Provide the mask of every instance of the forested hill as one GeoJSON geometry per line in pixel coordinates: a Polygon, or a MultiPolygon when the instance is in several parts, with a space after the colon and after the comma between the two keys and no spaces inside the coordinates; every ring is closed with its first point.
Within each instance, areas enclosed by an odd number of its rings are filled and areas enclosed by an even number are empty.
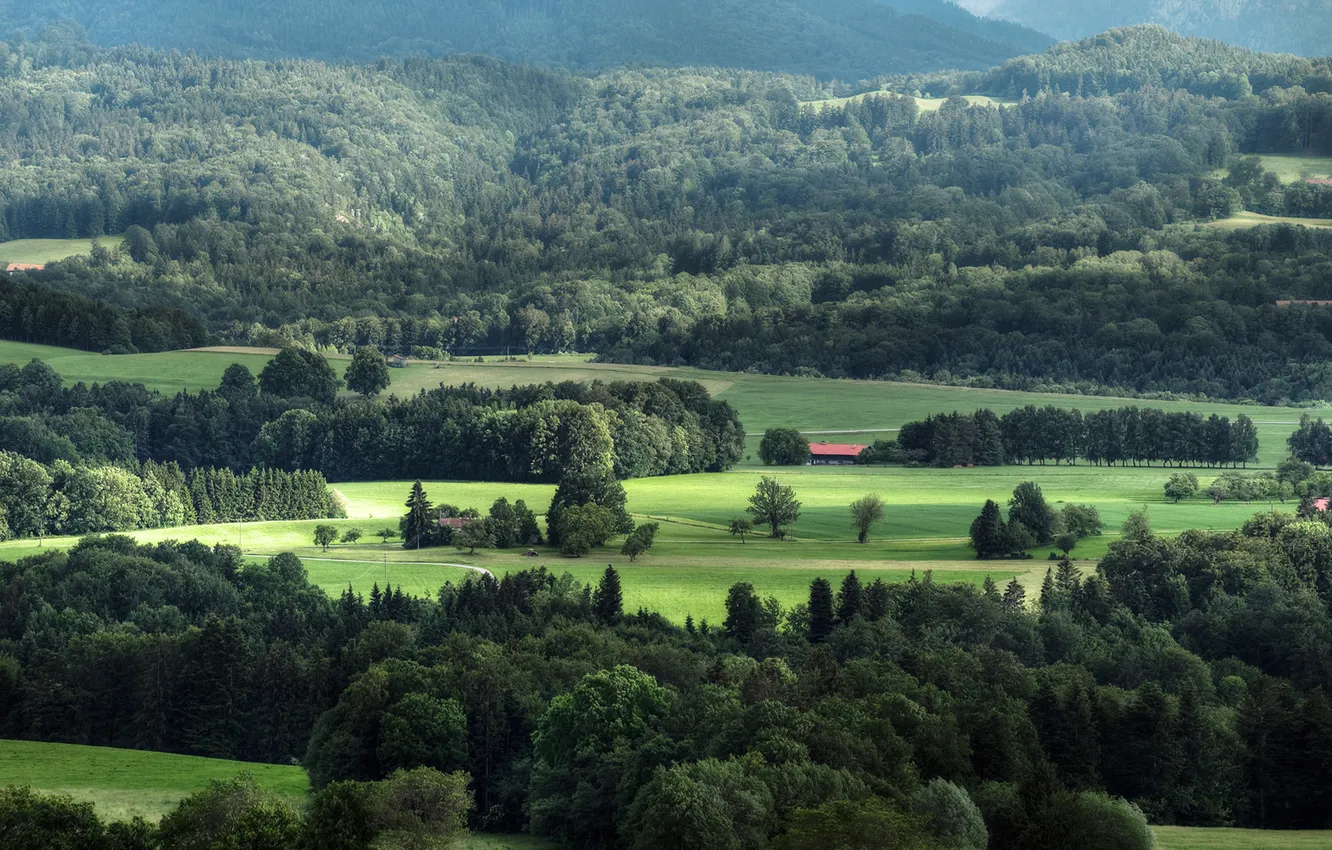
{"type": "Polygon", "coordinates": [[[1187,35],[1219,39],[1260,50],[1290,52],[1311,56],[1332,55],[1332,21],[1325,0],[1122,0],[1116,3],[1097,0],[1003,0],[990,11],[991,16],[1039,27],[1059,38],[1075,40],[1112,27],[1155,22],[1187,35]]]}
{"type": "Polygon", "coordinates": [[[0,21],[36,30],[55,21],[72,21],[85,28],[95,42],[105,46],[133,43],[195,51],[210,56],[372,61],[383,55],[442,55],[459,52],[480,53],[514,61],[583,69],[612,67],[714,65],[859,80],[878,74],[957,68],[983,68],[1051,43],[1051,39],[1017,24],[982,20],[945,0],[547,0],[225,0],[207,3],[183,3],[173,0],[59,0],[49,3],[0,0],[0,21]]]}
{"type": "MultiPolygon", "coordinates": [[[[374,347],[419,356],[584,350],[612,359],[724,369],[1063,389],[1193,393],[1281,402],[1332,396],[1332,319],[1326,310],[1276,308],[1277,299],[1329,299],[1331,233],[1284,226],[1237,233],[1198,226],[1245,209],[1274,215],[1332,218],[1332,187],[1280,182],[1247,154],[1332,155],[1332,108],[1325,64],[1183,40],[1146,27],[1023,60],[1034,75],[1001,105],[852,91],[811,77],[707,68],[617,70],[580,74],[472,57],[380,61],[364,66],[222,60],[133,48],[102,51],[63,32],[0,50],[0,239],[121,235],[86,257],[52,264],[24,280],[135,310],[183,309],[220,342],[374,347]],[[1180,76],[1163,75],[1152,50],[1177,50],[1180,76]]],[[[0,336],[96,349],[89,326],[19,287],[0,289],[0,336]]],[[[960,72],[939,82],[957,94],[981,93],[1019,65],[990,74],[960,72]]]]}

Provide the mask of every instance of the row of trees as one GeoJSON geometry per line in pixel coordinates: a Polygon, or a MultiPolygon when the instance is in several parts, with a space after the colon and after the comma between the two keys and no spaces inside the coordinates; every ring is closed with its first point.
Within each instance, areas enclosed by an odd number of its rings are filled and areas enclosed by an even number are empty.
{"type": "MultiPolygon", "coordinates": [[[[1029,405],[998,416],[986,408],[971,414],[940,414],[903,425],[897,439],[901,460],[945,467],[961,466],[1076,462],[1081,458],[1098,465],[1152,464],[1208,466],[1242,466],[1257,459],[1258,443],[1256,424],[1242,413],[1233,422],[1227,417],[1187,412],[1172,412],[1134,406],[1083,413],[1079,410],[1029,405]]],[[[862,456],[863,463],[892,458],[882,448],[870,447],[862,456]]]]}
{"type": "Polygon", "coordinates": [[[0,539],[132,530],[208,523],[312,519],[345,516],[345,509],[319,473],[256,469],[238,477],[230,471],[198,468],[185,473],[175,463],[135,462],[120,466],[74,466],[62,460],[48,467],[12,452],[0,451],[0,539]]]}

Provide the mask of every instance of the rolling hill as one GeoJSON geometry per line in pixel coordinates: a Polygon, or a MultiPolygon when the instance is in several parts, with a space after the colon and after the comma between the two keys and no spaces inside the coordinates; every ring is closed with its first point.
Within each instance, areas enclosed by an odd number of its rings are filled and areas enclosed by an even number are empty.
{"type": "Polygon", "coordinates": [[[303,57],[330,60],[370,61],[385,55],[480,53],[515,61],[575,68],[712,65],[790,72],[854,80],[875,75],[952,68],[982,68],[1051,43],[1046,37],[1010,23],[985,21],[944,0],[777,0],[768,3],[746,0],[380,0],[371,3],[237,0],[208,4],[183,4],[169,0],[99,2],[67,0],[46,4],[2,0],[0,18],[33,31],[58,21],[75,22],[99,45],[136,43],[235,58],[303,57]]]}

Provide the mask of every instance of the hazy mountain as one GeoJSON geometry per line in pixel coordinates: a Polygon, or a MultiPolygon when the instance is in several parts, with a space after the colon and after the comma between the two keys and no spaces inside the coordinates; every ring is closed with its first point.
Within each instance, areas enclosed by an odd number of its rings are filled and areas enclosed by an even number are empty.
{"type": "Polygon", "coordinates": [[[1313,56],[1332,55],[1332,0],[1122,0],[1112,3],[1090,0],[964,0],[963,4],[974,12],[1035,27],[1060,39],[1080,38],[1113,27],[1144,23],[1157,23],[1184,34],[1219,39],[1260,50],[1296,53],[1313,56]]]}
{"type": "Polygon", "coordinates": [[[1009,23],[983,20],[944,0],[543,0],[224,0],[214,3],[183,3],[178,0],[60,0],[39,5],[27,0],[0,0],[0,19],[31,30],[59,20],[74,20],[100,45],[136,43],[227,57],[288,57],[368,61],[384,55],[482,53],[510,60],[571,67],[719,65],[857,79],[882,74],[953,68],[983,68],[1048,45],[1046,37],[1009,23]]]}

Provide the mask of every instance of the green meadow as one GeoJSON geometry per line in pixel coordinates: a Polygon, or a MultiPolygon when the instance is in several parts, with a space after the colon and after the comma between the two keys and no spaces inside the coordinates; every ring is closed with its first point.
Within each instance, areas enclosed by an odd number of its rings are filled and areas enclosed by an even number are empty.
{"type": "Polygon", "coordinates": [[[303,767],[261,764],[143,751],[24,741],[0,740],[0,784],[28,785],[42,792],[66,794],[77,800],[93,803],[103,820],[127,820],[136,816],[155,821],[176,805],[180,799],[205,788],[211,781],[230,779],[243,772],[250,772],[261,787],[300,804],[308,792],[308,779],[303,767]]]}
{"type": "Polygon", "coordinates": [[[1287,831],[1211,828],[1173,827],[1154,827],[1158,842],[1158,850],[1332,850],[1332,831],[1287,831]]]}
{"type": "MultiPolygon", "coordinates": [[[[885,90],[869,92],[842,98],[835,98],[804,102],[800,105],[817,109],[825,107],[832,108],[839,108],[849,103],[855,102],[871,96],[882,94],[899,94],[885,90]]],[[[1001,106],[1016,105],[1017,101],[998,99],[982,95],[963,95],[962,97],[970,106],[1001,106]]],[[[937,112],[949,98],[919,97],[914,97],[919,110],[923,112],[937,112]]]]}
{"type": "Polygon", "coordinates": [[[1240,230],[1264,225],[1279,224],[1288,224],[1320,229],[1332,228],[1332,219],[1323,219],[1269,216],[1245,211],[1226,218],[1209,222],[1206,226],[1223,230],[1240,230]]]}
{"type": "MultiPolygon", "coordinates": [[[[0,269],[11,263],[36,264],[48,264],[73,257],[91,255],[95,239],[21,239],[0,243],[0,269]]],[[[118,247],[123,240],[122,235],[104,237],[97,241],[109,248],[118,247]]]]}
{"type": "MultiPolygon", "coordinates": [[[[1262,154],[1257,156],[1265,170],[1276,174],[1283,183],[1290,183],[1311,178],[1332,178],[1332,157],[1300,154],[1262,154]]],[[[1226,176],[1228,169],[1221,169],[1216,172],[1218,176],[1226,176]]]]}

